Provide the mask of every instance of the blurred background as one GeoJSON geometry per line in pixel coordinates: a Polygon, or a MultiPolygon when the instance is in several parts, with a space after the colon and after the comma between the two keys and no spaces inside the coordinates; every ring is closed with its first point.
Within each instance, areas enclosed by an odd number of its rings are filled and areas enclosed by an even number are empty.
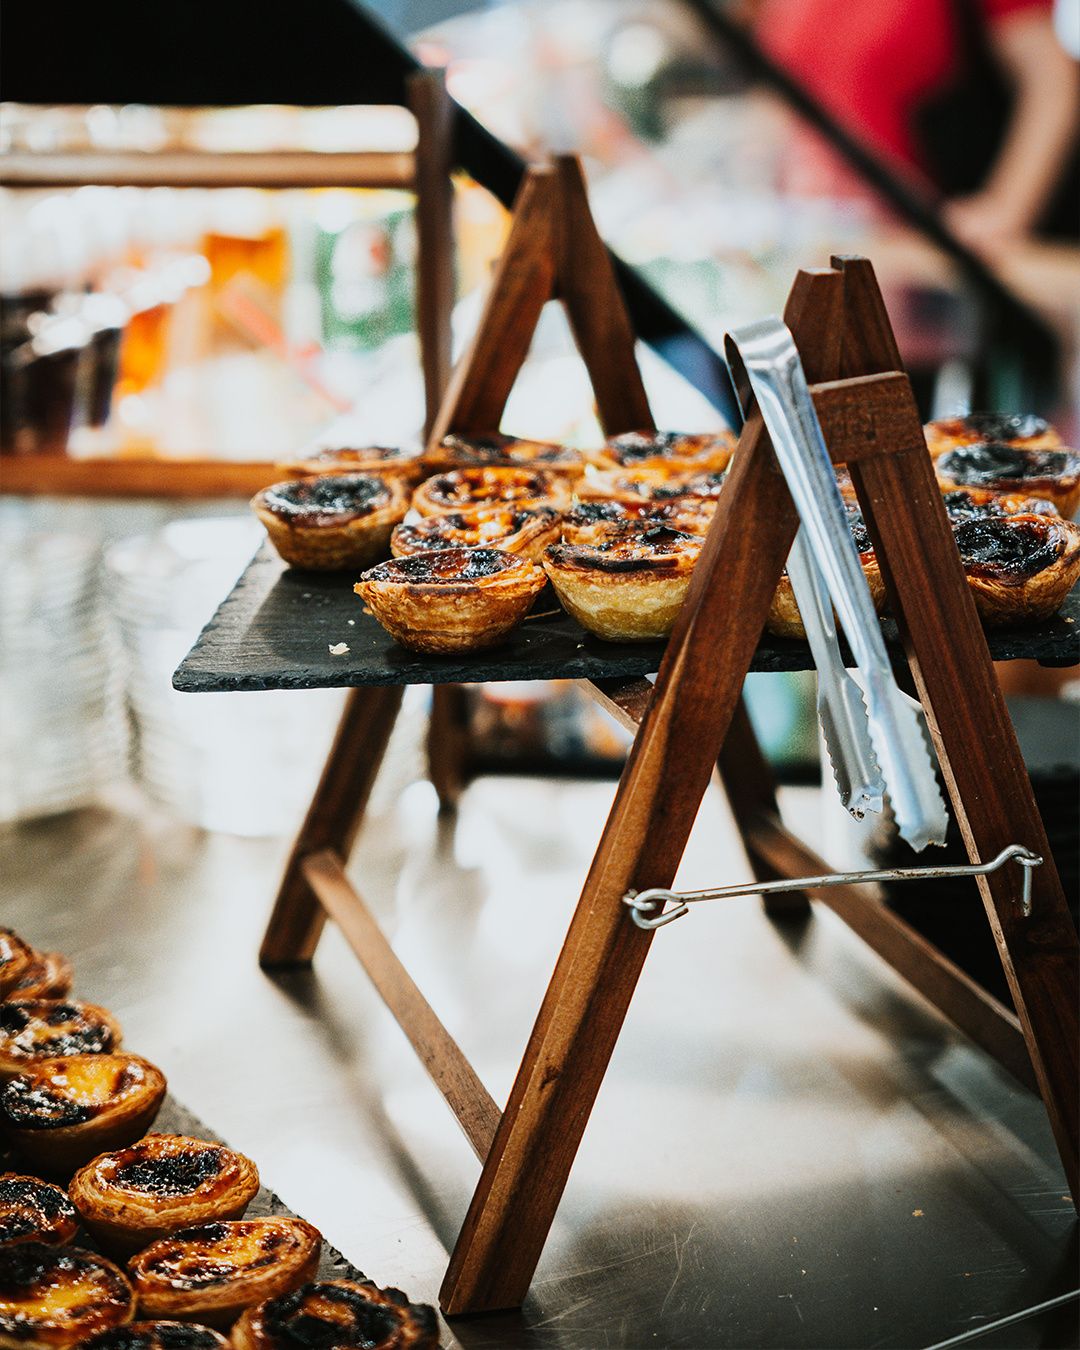
{"type": "MultiPolygon", "coordinates": [[[[10,6],[2,58],[0,242],[0,547],[8,580],[1,603],[4,768],[0,769],[0,817],[14,821],[79,807],[122,785],[202,827],[269,835],[288,832],[310,788],[341,701],[335,693],[287,696],[295,742],[270,741],[285,694],[188,700],[170,690],[171,671],[259,542],[236,486],[177,492],[177,465],[274,465],[346,420],[354,443],[416,443],[424,434],[425,390],[417,328],[418,239],[413,192],[402,186],[321,186],[348,154],[384,175],[417,153],[418,132],[404,84],[415,64],[442,67],[459,113],[450,151],[453,299],[444,327],[457,355],[473,330],[523,162],[568,149],[582,155],[599,229],[617,256],[658,424],[695,431],[737,418],[719,351],[727,328],[781,308],[794,271],[851,251],[872,256],[926,417],[985,407],[1044,414],[1075,444],[1080,374],[1076,143],[1080,9],[1075,0],[895,0],[867,9],[830,0],[529,0],[492,4],[312,0],[303,7],[220,4],[212,34],[193,15],[171,10],[151,31],[122,0],[79,14],[48,4],[10,6]],[[296,184],[273,191],[227,181],[236,155],[304,166],[296,184]],[[132,463],[148,471],[143,492],[112,493],[132,463]],[[153,185],[154,165],[170,164],[197,185],[153,185]]],[[[469,696],[492,763],[532,772],[617,773],[626,742],[569,687],[492,687],[469,696]]],[[[502,429],[582,445],[600,438],[589,387],[560,311],[546,313],[502,429]]],[[[751,677],[749,700],[763,742],[787,782],[814,783],[819,773],[811,677],[751,677]]],[[[1011,689],[1076,712],[1070,673],[1010,669],[1011,689]]]]}

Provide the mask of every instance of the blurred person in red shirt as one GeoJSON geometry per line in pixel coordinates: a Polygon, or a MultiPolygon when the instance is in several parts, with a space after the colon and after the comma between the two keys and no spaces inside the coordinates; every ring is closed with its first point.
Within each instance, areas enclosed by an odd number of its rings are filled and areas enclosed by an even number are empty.
{"type": "MultiPolygon", "coordinates": [[[[755,27],[763,49],[794,76],[838,120],[903,173],[945,196],[944,219],[959,237],[978,252],[993,253],[1040,227],[1075,238],[1077,221],[1067,199],[1075,196],[1075,183],[1064,183],[1080,112],[1080,71],[1054,33],[1052,0],[878,0],[862,4],[846,0],[760,0],[755,27]]],[[[839,184],[835,166],[826,170],[819,154],[797,155],[797,176],[816,178],[816,190],[839,184]]]]}

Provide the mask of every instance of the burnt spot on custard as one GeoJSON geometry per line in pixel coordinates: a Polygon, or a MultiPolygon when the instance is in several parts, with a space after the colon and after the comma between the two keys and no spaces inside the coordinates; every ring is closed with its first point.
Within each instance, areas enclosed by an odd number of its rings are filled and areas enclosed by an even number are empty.
{"type": "Polygon", "coordinates": [[[637,572],[675,567],[690,552],[696,552],[701,546],[701,538],[663,524],[634,528],[620,533],[613,539],[594,545],[559,544],[548,548],[547,558],[558,567],[617,574],[637,572]]]}
{"type": "Polygon", "coordinates": [[[954,527],[953,533],[965,570],[974,575],[992,577],[1007,581],[1023,582],[1050,566],[1062,555],[1063,541],[1058,531],[1048,522],[1039,517],[970,517],[954,527]]]}
{"type": "Polygon", "coordinates": [[[0,1003],[0,1044],[6,1041],[9,1049],[32,1056],[52,1057],[89,1053],[106,1053],[114,1047],[115,1035],[111,1027],[77,1004],[55,1000],[26,1000],[0,1003]]]}
{"type": "Polygon", "coordinates": [[[240,1279],[251,1273],[309,1253],[313,1230],[299,1221],[251,1221],[205,1223],[187,1227],[151,1245],[132,1262],[133,1273],[162,1279],[173,1289],[202,1289],[240,1279]],[[235,1239],[242,1248],[237,1256],[229,1254],[230,1239],[235,1239]]]}
{"type": "Polygon", "coordinates": [[[110,1178],[111,1184],[122,1189],[164,1197],[175,1197],[190,1194],[220,1174],[226,1162],[226,1153],[222,1148],[188,1149],[164,1152],[158,1156],[137,1157],[116,1167],[110,1178]]]}
{"type": "Polygon", "coordinates": [[[714,498],[718,496],[723,487],[726,476],[726,470],[696,475],[691,478],[682,478],[666,483],[637,482],[632,480],[625,480],[618,485],[640,495],[644,499],[659,502],[673,501],[682,498],[714,498]]]}
{"type": "Polygon", "coordinates": [[[403,584],[458,584],[476,582],[495,576],[521,564],[520,559],[497,549],[452,547],[433,550],[383,562],[363,574],[363,582],[387,582],[403,584]]]}
{"type": "Polygon", "coordinates": [[[226,1344],[223,1338],[209,1328],[190,1323],[164,1321],[135,1323],[119,1326],[100,1333],[79,1344],[87,1350],[213,1350],[226,1344]]]}
{"type": "Polygon", "coordinates": [[[1046,434],[1050,429],[1049,424],[1042,418],[1029,414],[1009,414],[994,412],[974,412],[955,419],[949,419],[943,424],[947,427],[955,426],[983,441],[990,442],[1007,442],[1017,440],[1029,440],[1046,434]]]}
{"type": "Polygon", "coordinates": [[[388,505],[390,492],[383,480],[371,475],[355,474],[317,476],[281,483],[265,489],[261,497],[262,505],[281,520],[308,525],[341,524],[350,519],[362,517],[388,505]]]}
{"type": "Polygon", "coordinates": [[[60,1187],[29,1177],[8,1176],[0,1178],[0,1245],[17,1242],[30,1235],[54,1228],[76,1223],[76,1212],[69,1198],[60,1187]]]}
{"type": "Polygon", "coordinates": [[[399,526],[395,537],[405,545],[421,551],[467,547],[498,546],[493,536],[497,533],[500,540],[511,538],[533,524],[551,525],[557,518],[557,512],[545,506],[531,508],[510,506],[503,509],[494,506],[489,512],[480,507],[473,511],[463,510],[425,518],[419,522],[399,526]]]}
{"type": "Polygon", "coordinates": [[[330,1350],[338,1346],[378,1350],[381,1346],[399,1343],[395,1338],[407,1329],[414,1342],[433,1344],[437,1333],[437,1320],[433,1309],[424,1305],[410,1305],[402,1292],[395,1289],[381,1290],[367,1282],[313,1282],[267,1303],[258,1314],[261,1331],[273,1346],[293,1350],[330,1350]]]}
{"type": "Polygon", "coordinates": [[[959,446],[940,456],[936,463],[940,475],[955,483],[987,488],[997,483],[1019,483],[1056,480],[1080,471],[1080,458],[1068,451],[1056,450],[1027,450],[996,441],[986,441],[959,446]]]}

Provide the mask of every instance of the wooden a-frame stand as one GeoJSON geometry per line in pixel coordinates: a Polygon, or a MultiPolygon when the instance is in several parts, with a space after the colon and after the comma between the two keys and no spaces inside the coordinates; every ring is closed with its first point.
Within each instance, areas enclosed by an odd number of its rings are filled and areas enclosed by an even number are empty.
{"type": "MultiPolygon", "coordinates": [[[[482,1161],[482,1171],[440,1293],[447,1316],[517,1307],[528,1288],[653,937],[633,924],[622,899],[628,890],[670,886],[716,762],[758,879],[826,873],[829,867],[779,821],[774,787],[741,703],[741,689],[799,521],[759,415],[749,417],[689,592],[654,685],[642,679],[585,686],[636,735],[608,820],[506,1106],[502,1113],[400,963],[343,870],[401,700],[401,688],[355,689],[278,894],[260,957],[268,968],[310,963],[326,916],[334,918],[413,1045],[482,1161]]],[[[918,414],[870,264],[864,259],[835,259],[833,268],[798,274],[784,314],[800,351],[832,458],[850,468],[971,861],[989,860],[1008,844],[1020,842],[1046,859],[1033,873],[1032,913],[1023,918],[1016,869],[1003,869],[978,881],[1016,1008],[1014,1016],[901,920],[857,886],[830,888],[818,896],[959,1027],[1042,1095],[1075,1199],[1077,1182],[1077,943],[1048,844],[936,485],[918,414]]],[[[566,160],[529,176],[479,334],[454,381],[435,430],[494,430],[543,302],[556,290],[568,309],[608,432],[651,425],[624,311],[586,205],[579,170],[566,160]]]]}

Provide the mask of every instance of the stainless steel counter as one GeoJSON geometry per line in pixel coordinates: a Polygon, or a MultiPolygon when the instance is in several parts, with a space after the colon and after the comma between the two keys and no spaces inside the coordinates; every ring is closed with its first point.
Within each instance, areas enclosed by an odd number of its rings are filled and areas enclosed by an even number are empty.
{"type": "MultiPolygon", "coordinates": [[[[1076,1222],[1040,1103],[957,1036],[827,912],[795,931],[774,927],[753,898],[703,907],[658,935],[529,1299],[521,1313],[454,1323],[443,1343],[468,1347],[912,1347],[971,1336],[982,1347],[1071,1344],[1071,1308],[991,1331],[993,1322],[1076,1289],[1076,1222]]],[[[5,878],[2,917],[39,945],[67,950],[76,963],[78,993],[110,1005],[123,1021],[129,1046],[162,1064],[178,1097],[260,1165],[265,1180],[372,1278],[432,1302],[479,1169],[463,1137],[336,932],[327,932],[313,974],[272,981],[258,970],[255,953],[287,842],[198,833],[126,797],[105,808],[0,832],[5,878]]],[[[611,796],[611,785],[483,780],[467,791],[456,825],[440,825],[427,783],[378,790],[353,870],[416,978],[497,1099],[504,1100],[611,796]]],[[[691,886],[749,877],[725,810],[714,794],[705,803],[680,880],[691,886]]],[[[785,803],[815,829],[816,795],[803,791],[785,803]]]]}

